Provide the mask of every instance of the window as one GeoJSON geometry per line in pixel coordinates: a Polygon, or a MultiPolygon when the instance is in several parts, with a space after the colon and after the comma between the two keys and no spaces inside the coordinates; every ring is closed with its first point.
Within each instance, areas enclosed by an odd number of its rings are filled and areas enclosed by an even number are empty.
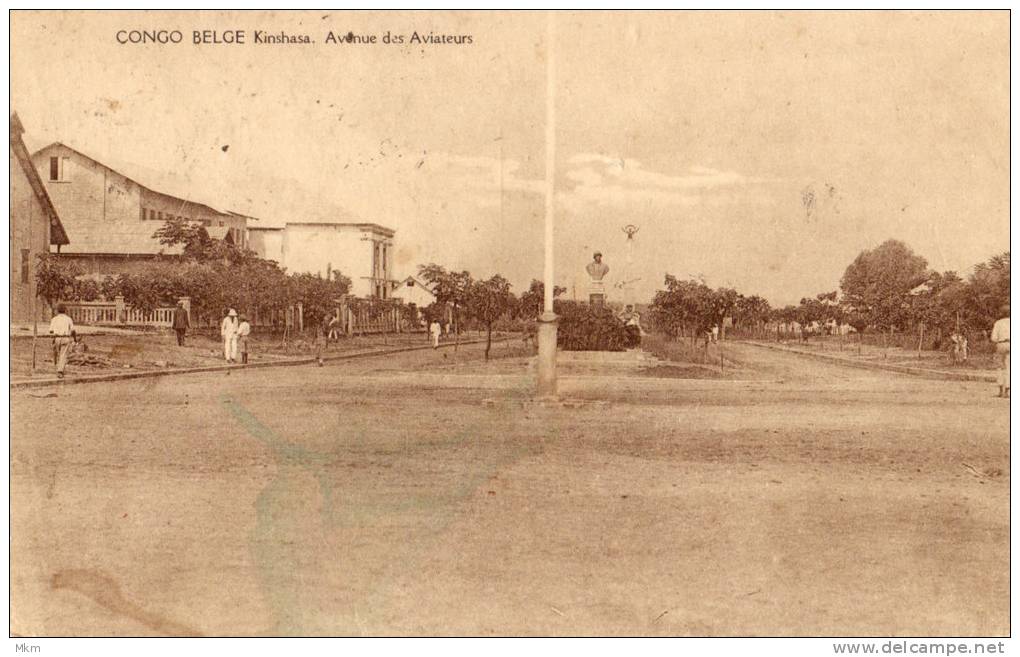
{"type": "Polygon", "coordinates": [[[140,208],[140,217],[142,221],[146,220],[146,210],[144,207],[140,208]]]}
{"type": "Polygon", "coordinates": [[[49,181],[68,181],[68,162],[69,158],[63,157],[64,158],[53,156],[55,157],[50,157],[49,166],[49,181]]]}
{"type": "Polygon", "coordinates": [[[30,249],[21,249],[21,283],[26,284],[30,282],[30,249]]]}

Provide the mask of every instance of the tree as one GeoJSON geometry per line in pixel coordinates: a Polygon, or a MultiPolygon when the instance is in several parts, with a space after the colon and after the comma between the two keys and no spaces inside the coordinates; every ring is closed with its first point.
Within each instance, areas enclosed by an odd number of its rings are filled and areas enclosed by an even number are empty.
{"type": "Polygon", "coordinates": [[[493,323],[501,317],[511,313],[516,309],[517,300],[511,291],[511,285],[505,278],[498,274],[488,279],[475,282],[470,285],[465,296],[467,314],[486,326],[486,337],[485,359],[488,360],[490,354],[493,323]]]}
{"type": "MultiPolygon", "coordinates": [[[[536,319],[542,314],[544,306],[544,282],[534,279],[530,283],[529,289],[521,294],[518,312],[520,317],[531,320],[536,319]]],[[[561,286],[554,285],[554,299],[566,292],[566,288],[561,286]]]]}
{"type": "Polygon", "coordinates": [[[46,253],[38,254],[38,261],[35,274],[37,296],[41,297],[52,310],[61,299],[70,299],[75,297],[76,278],[82,274],[82,270],[76,263],[62,259],[57,255],[46,253]]]}
{"type": "Polygon", "coordinates": [[[1000,315],[1000,309],[1002,305],[1009,302],[1010,282],[1010,252],[1006,251],[991,258],[987,261],[976,265],[973,272],[968,278],[966,312],[969,324],[975,328],[988,329],[1000,315]]]}
{"type": "Polygon", "coordinates": [[[767,321],[771,315],[772,310],[768,301],[757,295],[746,297],[742,295],[738,297],[735,306],[735,317],[736,323],[742,326],[752,326],[758,329],[767,321]]]}
{"type": "Polygon", "coordinates": [[[473,280],[469,272],[465,271],[457,272],[448,271],[443,267],[434,263],[419,266],[419,276],[430,285],[436,298],[436,304],[442,306],[449,304],[452,308],[455,331],[459,337],[461,329],[460,310],[464,307],[467,293],[472,284],[473,280]]]}
{"type": "Polygon", "coordinates": [[[290,275],[291,292],[290,297],[292,302],[301,302],[306,325],[313,326],[322,322],[335,311],[337,301],[348,293],[350,280],[343,276],[335,276],[332,280],[306,273],[290,275]]]}
{"type": "Polygon", "coordinates": [[[181,245],[184,258],[200,262],[221,261],[225,264],[243,264],[259,258],[255,252],[211,237],[203,224],[197,222],[174,218],[166,220],[162,226],[154,232],[153,237],[166,246],[174,246],[181,245]]]}
{"type": "Polygon", "coordinates": [[[715,292],[702,282],[678,279],[670,274],[665,274],[666,290],[656,291],[651,308],[652,320],[658,327],[674,337],[690,334],[692,339],[710,328],[717,320],[721,320],[731,303],[736,303],[735,290],[731,296],[728,292],[715,292]]]}
{"type": "Polygon", "coordinates": [[[862,251],[844,272],[841,282],[845,305],[867,318],[868,325],[877,328],[901,328],[909,324],[910,292],[928,278],[927,263],[923,257],[916,255],[905,243],[895,240],[888,240],[874,249],[862,251]]]}

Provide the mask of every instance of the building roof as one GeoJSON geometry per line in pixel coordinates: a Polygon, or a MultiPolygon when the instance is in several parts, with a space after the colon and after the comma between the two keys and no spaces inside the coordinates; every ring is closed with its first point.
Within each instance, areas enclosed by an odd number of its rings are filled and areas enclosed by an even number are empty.
{"type": "Polygon", "coordinates": [[[84,231],[79,235],[75,234],[75,241],[61,249],[61,253],[76,254],[145,255],[155,255],[161,253],[169,255],[179,255],[184,250],[181,245],[167,246],[160,243],[153,235],[162,225],[159,221],[138,221],[133,223],[125,222],[110,223],[100,231],[84,231]]]}
{"type": "Polygon", "coordinates": [[[419,279],[413,276],[408,276],[405,278],[400,280],[394,281],[395,285],[393,289],[395,295],[400,290],[406,287],[419,287],[435,297],[435,292],[426,284],[419,279]],[[412,285],[407,285],[408,281],[412,283],[412,285]]]}
{"type": "Polygon", "coordinates": [[[232,212],[214,200],[196,195],[194,188],[197,183],[185,177],[166,172],[161,172],[133,163],[122,161],[107,157],[104,162],[60,141],[56,141],[36,151],[33,155],[39,155],[54,147],[66,148],[100,166],[118,174],[151,192],[179,199],[195,205],[203,206],[212,212],[224,215],[248,216],[232,212]]]}
{"type": "Polygon", "coordinates": [[[16,112],[10,115],[10,145],[31,185],[34,192],[48,216],[50,225],[50,244],[63,245],[69,244],[69,238],[60,220],[59,216],[33,163],[27,147],[22,136],[25,130],[16,112]]]}
{"type": "Polygon", "coordinates": [[[249,226],[248,229],[250,231],[283,231],[285,227],[281,226],[249,226]]]}
{"type": "Polygon", "coordinates": [[[374,223],[354,222],[286,222],[286,226],[323,226],[321,227],[336,226],[351,227],[359,230],[379,233],[392,238],[395,234],[395,230],[374,223]]]}
{"type": "Polygon", "coordinates": [[[224,226],[206,226],[206,232],[211,238],[228,242],[233,243],[232,233],[230,231],[230,227],[224,226]]]}

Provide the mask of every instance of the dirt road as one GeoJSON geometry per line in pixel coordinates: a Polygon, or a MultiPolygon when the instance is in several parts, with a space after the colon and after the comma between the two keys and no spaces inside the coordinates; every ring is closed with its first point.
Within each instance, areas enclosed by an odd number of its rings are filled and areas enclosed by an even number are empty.
{"type": "Polygon", "coordinates": [[[1009,409],[987,385],[934,381],[846,368],[748,346],[725,346],[740,372],[715,379],[565,376],[561,388],[571,398],[609,400],[572,409],[522,403],[530,377],[524,359],[478,363],[478,346],[453,354],[429,351],[339,364],[74,386],[56,390],[12,393],[12,632],[27,635],[272,635],[534,634],[547,635],[999,635],[1008,633],[1009,409]]]}

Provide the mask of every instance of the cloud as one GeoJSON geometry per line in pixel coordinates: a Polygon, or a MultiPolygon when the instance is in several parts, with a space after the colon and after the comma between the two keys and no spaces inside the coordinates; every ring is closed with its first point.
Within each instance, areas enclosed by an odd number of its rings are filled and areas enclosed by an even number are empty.
{"type": "Polygon", "coordinates": [[[728,202],[727,197],[713,193],[725,190],[741,189],[749,185],[764,182],[760,179],[753,179],[734,171],[725,171],[703,166],[691,166],[681,173],[666,173],[645,168],[640,161],[596,153],[580,153],[568,158],[572,167],[565,175],[574,185],[558,194],[561,203],[570,211],[581,212],[590,204],[607,205],[672,205],[693,206],[701,203],[724,204],[728,202]]]}

